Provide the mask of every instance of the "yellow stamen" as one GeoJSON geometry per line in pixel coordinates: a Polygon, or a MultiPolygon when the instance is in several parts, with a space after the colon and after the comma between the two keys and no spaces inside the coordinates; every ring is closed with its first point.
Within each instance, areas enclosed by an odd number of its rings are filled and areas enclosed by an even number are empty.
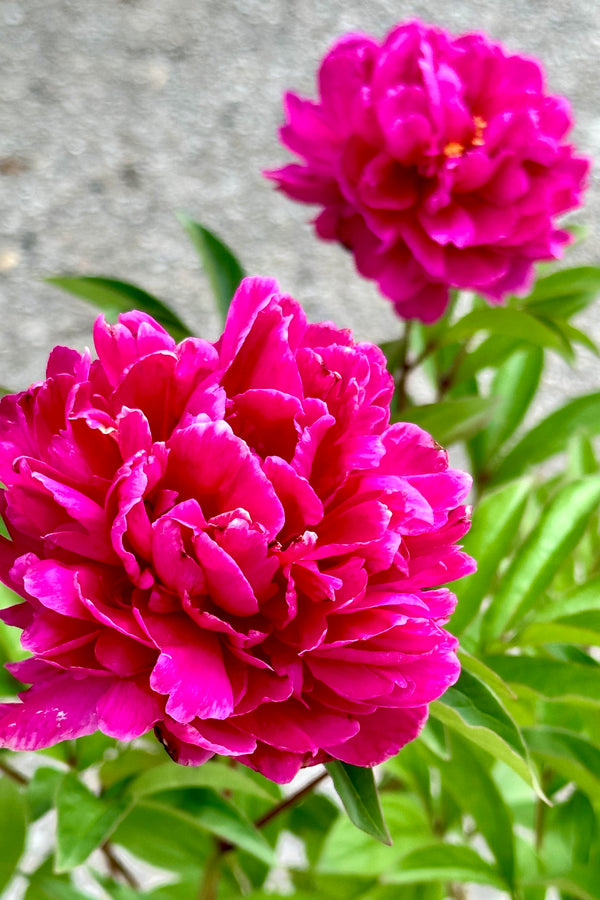
{"type": "Polygon", "coordinates": [[[455,142],[450,142],[443,148],[443,154],[448,158],[457,158],[461,156],[464,152],[465,148],[462,144],[455,142]]]}
{"type": "Polygon", "coordinates": [[[483,133],[487,127],[487,122],[483,118],[479,116],[475,116],[473,120],[475,128],[475,133],[472,140],[472,146],[481,146],[484,144],[483,133]]]}

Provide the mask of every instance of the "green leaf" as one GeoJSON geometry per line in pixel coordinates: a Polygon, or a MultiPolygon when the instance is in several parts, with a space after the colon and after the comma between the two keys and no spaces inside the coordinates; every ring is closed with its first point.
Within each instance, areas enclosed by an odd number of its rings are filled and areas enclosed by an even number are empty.
{"type": "Polygon", "coordinates": [[[190,336],[191,332],[180,318],[164,303],[144,290],[133,284],[119,280],[102,276],[56,276],[45,279],[47,282],[95,305],[111,318],[120,313],[137,309],[150,315],[155,319],[178,341],[190,336]]]}
{"type": "Polygon", "coordinates": [[[332,779],[335,788],[351,821],[359,828],[385,844],[391,845],[391,838],[384,820],[372,770],[369,768],[353,766],[336,760],[328,763],[326,767],[332,779]]]}
{"type": "Polygon", "coordinates": [[[57,769],[41,765],[34,773],[27,786],[26,793],[30,820],[36,820],[53,807],[57,785],[62,780],[64,773],[57,769]]]}
{"type": "Polygon", "coordinates": [[[109,804],[97,797],[71,772],[63,776],[56,793],[57,820],[56,871],[65,872],[84,862],[93,851],[107,840],[127,811],[128,800],[121,798],[109,804]]]}
{"type": "Polygon", "coordinates": [[[181,211],[176,215],[190,238],[200,258],[201,263],[209,281],[221,318],[225,321],[231,300],[245,274],[241,265],[232,252],[216,235],[181,211]]]}
{"type": "Polygon", "coordinates": [[[515,858],[512,816],[499,790],[489,772],[472,748],[472,744],[454,732],[449,735],[452,758],[441,769],[443,785],[453,794],[462,811],[471,814],[497,861],[500,873],[510,887],[514,887],[515,869],[515,858]]]}
{"type": "MultiPolygon", "coordinates": [[[[586,794],[580,790],[575,790],[566,802],[562,801],[558,802],[550,809],[545,811],[543,822],[543,843],[541,849],[541,855],[547,872],[559,873],[572,870],[573,866],[580,864],[588,865],[597,845],[598,825],[592,802],[586,794]]],[[[595,793],[600,795],[596,784],[595,793]]]]}
{"type": "MultiPolygon", "coordinates": [[[[315,864],[320,854],[325,840],[333,824],[341,818],[345,821],[346,817],[341,817],[338,807],[328,798],[321,794],[312,793],[304,798],[298,805],[294,805],[288,813],[287,820],[282,827],[288,829],[303,841],[308,860],[311,865],[315,864]]],[[[353,833],[359,833],[353,828],[353,833]]],[[[379,846],[370,842],[372,846],[379,846]]]]}
{"type": "Polygon", "coordinates": [[[586,699],[600,704],[600,666],[590,659],[588,664],[539,657],[507,655],[486,656],[485,661],[506,681],[516,684],[521,684],[550,699],[563,699],[569,697],[576,699],[586,699]]]}
{"type": "Polygon", "coordinates": [[[402,363],[406,348],[404,339],[400,338],[394,340],[381,343],[379,347],[386,357],[388,371],[393,375],[402,363]]]}
{"type": "Polygon", "coordinates": [[[491,474],[490,483],[495,484],[517,477],[525,470],[565,450],[573,434],[578,430],[585,430],[590,437],[600,434],[600,391],[575,398],[543,420],[526,434],[519,441],[502,460],[491,474]]]}
{"type": "Polygon", "coordinates": [[[576,616],[559,618],[551,622],[533,622],[517,633],[511,640],[511,646],[532,647],[548,644],[559,643],[580,644],[588,646],[600,646],[600,610],[596,609],[593,613],[583,613],[576,616]]]}
{"type": "Polygon", "coordinates": [[[375,877],[395,866],[399,858],[416,849],[431,842],[431,831],[429,821],[421,804],[413,795],[386,790],[382,794],[382,805],[386,822],[394,841],[394,847],[373,841],[372,836],[356,828],[345,815],[339,816],[326,838],[317,866],[317,872],[360,877],[375,877]]]}
{"type": "Polygon", "coordinates": [[[461,342],[481,331],[488,331],[495,335],[509,337],[542,347],[549,347],[564,356],[569,356],[569,347],[553,329],[528,312],[508,307],[487,307],[474,310],[447,329],[442,339],[442,344],[461,342]]]}
{"type": "Polygon", "coordinates": [[[0,855],[0,893],[14,875],[16,868],[25,846],[26,828],[25,806],[23,796],[16,785],[8,777],[2,776],[0,780],[0,835],[2,835],[2,845],[0,855]]]}
{"type": "Polygon", "coordinates": [[[199,800],[194,815],[157,801],[146,802],[142,805],[149,814],[161,816],[163,809],[196,831],[207,831],[232,844],[241,848],[269,865],[275,864],[273,850],[261,833],[242,814],[236,807],[213,791],[208,789],[196,789],[196,796],[199,800]]]}
{"type": "Polygon", "coordinates": [[[493,866],[486,862],[471,847],[447,844],[433,844],[428,847],[417,849],[403,858],[397,871],[389,872],[382,876],[382,882],[389,884],[408,884],[420,882],[442,881],[469,882],[488,885],[507,891],[508,885],[493,866]]]}
{"type": "Polygon", "coordinates": [[[538,523],[514,558],[482,620],[482,636],[484,640],[497,637],[522,617],[539,598],[582,537],[590,516],[597,508],[600,501],[600,476],[589,476],[566,485],[556,493],[550,503],[544,510],[538,523]]]}
{"type": "MultiPolygon", "coordinates": [[[[22,631],[16,627],[7,625],[0,621],[0,696],[7,697],[16,695],[22,688],[20,682],[12,676],[4,666],[7,662],[13,662],[21,659],[29,654],[23,649],[20,642],[22,631]]],[[[23,600],[7,587],[0,583],[0,609],[19,603],[23,600]]],[[[1,517],[0,524],[3,524],[1,517]]]]}
{"type": "Polygon", "coordinates": [[[530,345],[516,339],[497,335],[492,335],[480,343],[477,347],[466,355],[460,364],[455,374],[454,381],[456,385],[471,378],[479,372],[488,368],[494,368],[501,364],[513,353],[530,345]]]}
{"type": "Polygon", "coordinates": [[[600,749],[588,739],[563,729],[537,725],[535,728],[524,728],[524,736],[531,751],[545,761],[556,771],[577,784],[593,798],[600,799],[600,749]]]}
{"type": "Polygon", "coordinates": [[[583,346],[596,356],[600,355],[600,350],[595,342],[583,331],[577,328],[568,322],[560,320],[547,321],[548,326],[553,328],[568,345],[577,344],[583,346]]]}
{"type": "Polygon", "coordinates": [[[500,701],[487,685],[474,675],[463,669],[457,683],[446,691],[442,698],[431,705],[430,710],[431,715],[467,739],[507,764],[531,786],[539,796],[543,797],[537,781],[537,776],[531,765],[526,747],[519,728],[500,701]]]}
{"type": "Polygon", "coordinates": [[[92,734],[78,738],[71,744],[73,763],[74,767],[81,772],[93,765],[97,765],[103,761],[104,756],[107,751],[113,751],[117,743],[116,740],[105,735],[101,732],[97,731],[92,734]]]}
{"type": "Polygon", "coordinates": [[[517,696],[507,683],[501,679],[499,675],[481,660],[473,656],[461,649],[458,653],[462,669],[469,672],[485,684],[498,698],[502,702],[511,702],[516,700],[517,696]]]}
{"type": "Polygon", "coordinates": [[[448,445],[468,438],[476,434],[490,421],[494,414],[495,402],[487,398],[474,397],[447,400],[437,403],[407,408],[402,411],[394,420],[413,422],[428,431],[441,445],[448,445]]]}
{"type": "Polygon", "coordinates": [[[81,892],[70,882],[59,880],[55,877],[49,876],[29,883],[30,885],[25,895],[25,900],[93,900],[92,895],[81,892]]]}
{"type": "Polygon", "coordinates": [[[523,301],[529,311],[537,315],[548,316],[554,319],[566,319],[586,308],[600,293],[600,267],[594,266],[580,266],[561,270],[538,280],[531,294],[523,301]]]}
{"type": "Polygon", "coordinates": [[[542,877],[525,882],[526,885],[540,885],[546,887],[552,886],[558,888],[562,893],[562,897],[579,900],[600,900],[600,875],[598,870],[594,871],[587,867],[579,866],[573,868],[567,873],[542,877]]]}
{"type": "Polygon", "coordinates": [[[535,618],[536,622],[547,622],[571,617],[578,614],[599,612],[600,608],[599,602],[600,594],[600,576],[596,576],[583,584],[578,586],[563,594],[555,597],[544,606],[536,610],[535,618]]]}
{"type": "Polygon", "coordinates": [[[593,442],[586,433],[579,431],[572,436],[568,445],[568,459],[567,472],[573,478],[577,478],[598,472],[598,463],[593,442]]]}
{"type": "Polygon", "coordinates": [[[136,799],[166,790],[183,789],[194,787],[207,787],[215,791],[224,790],[238,791],[268,800],[272,799],[269,793],[240,769],[233,769],[223,762],[206,762],[200,767],[182,767],[169,762],[143,772],[130,786],[130,791],[136,799]]]}
{"type": "Polygon", "coordinates": [[[475,510],[470,530],[463,540],[463,549],[477,560],[477,572],[456,582],[454,588],[458,598],[457,606],[452,618],[452,631],[459,636],[477,613],[497,574],[499,566],[513,542],[531,489],[530,479],[524,479],[507,485],[496,491],[485,496],[475,510]]]}
{"type": "Polygon", "coordinates": [[[482,434],[484,460],[489,458],[513,433],[522,420],[536,394],[544,364],[544,351],[538,347],[529,347],[512,354],[498,369],[491,385],[491,395],[498,398],[492,419],[482,434]]]}
{"type": "Polygon", "coordinates": [[[198,881],[200,871],[209,855],[213,851],[214,843],[206,829],[197,824],[191,816],[181,814],[179,810],[153,801],[136,805],[118,826],[111,838],[111,843],[122,846],[135,856],[161,868],[178,873],[178,877],[198,881]]]}
{"type": "Polygon", "coordinates": [[[157,743],[146,748],[128,746],[116,756],[103,761],[99,770],[100,781],[104,789],[109,788],[123,780],[139,775],[149,769],[164,765],[164,753],[157,743]]]}

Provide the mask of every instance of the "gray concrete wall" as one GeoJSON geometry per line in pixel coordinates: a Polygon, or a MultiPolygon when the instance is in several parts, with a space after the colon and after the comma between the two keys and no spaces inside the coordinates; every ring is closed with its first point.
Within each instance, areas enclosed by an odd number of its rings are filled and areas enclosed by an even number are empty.
{"type": "MultiPolygon", "coordinates": [[[[360,29],[381,37],[396,21],[415,15],[457,31],[483,29],[512,49],[536,55],[545,62],[551,90],[569,96],[577,116],[576,141],[583,151],[597,155],[600,148],[600,9],[593,0],[479,0],[415,2],[381,0],[109,0],[0,0],[0,45],[2,80],[0,105],[0,382],[17,389],[41,376],[48,351],[55,344],[89,345],[93,309],[41,282],[42,276],[64,272],[107,274],[135,281],[169,301],[201,335],[217,337],[218,324],[203,276],[172,212],[182,207],[222,234],[238,253],[249,273],[272,274],[318,318],[333,318],[341,326],[352,326],[361,338],[384,339],[398,331],[398,321],[372,285],[356,276],[351,259],[339,247],[316,241],[307,222],[313,211],[279,196],[259,172],[289,159],[275,138],[285,88],[312,94],[316,64],[334,38],[346,30],[360,29]]],[[[600,384],[600,368],[590,355],[573,374],[562,362],[552,366],[547,404],[557,403],[557,390],[571,393],[600,384]]],[[[585,212],[576,215],[599,233],[600,189],[594,178],[585,212]]],[[[594,235],[577,255],[580,260],[600,259],[600,240],[594,235]]],[[[584,318],[586,328],[600,339],[600,305],[584,318]]]]}

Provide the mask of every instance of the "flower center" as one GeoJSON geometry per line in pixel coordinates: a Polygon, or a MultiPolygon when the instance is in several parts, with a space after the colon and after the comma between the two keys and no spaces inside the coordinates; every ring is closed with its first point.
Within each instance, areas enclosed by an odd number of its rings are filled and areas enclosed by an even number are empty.
{"type": "Polygon", "coordinates": [[[467,149],[482,146],[484,142],[483,134],[487,126],[486,120],[479,116],[474,116],[473,120],[474,130],[473,136],[469,148],[465,147],[463,144],[456,142],[448,142],[443,149],[443,154],[447,159],[457,158],[463,155],[467,149]]]}

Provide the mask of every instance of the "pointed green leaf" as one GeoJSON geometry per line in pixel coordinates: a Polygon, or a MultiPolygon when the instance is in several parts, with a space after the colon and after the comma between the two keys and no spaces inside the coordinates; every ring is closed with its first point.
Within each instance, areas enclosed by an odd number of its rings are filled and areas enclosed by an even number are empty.
{"type": "Polygon", "coordinates": [[[491,483],[496,484],[517,477],[525,470],[565,450],[573,434],[578,430],[583,430],[591,437],[600,434],[600,391],[575,398],[543,420],[526,434],[521,439],[500,462],[491,474],[491,483]]]}
{"type": "Polygon", "coordinates": [[[457,399],[447,400],[437,403],[423,405],[402,410],[395,420],[413,422],[428,431],[441,444],[445,446],[468,438],[479,432],[491,419],[494,412],[495,402],[494,398],[469,397],[457,399]]]}
{"type": "Polygon", "coordinates": [[[443,336],[442,343],[447,344],[464,341],[481,331],[488,331],[495,335],[509,337],[542,347],[549,347],[565,357],[570,355],[569,347],[553,329],[528,312],[508,307],[485,307],[487,308],[473,310],[449,328],[443,336]]]}
{"type": "Polygon", "coordinates": [[[502,704],[488,686],[470,672],[463,670],[457,683],[446,691],[442,698],[431,705],[430,710],[431,715],[459,734],[504,762],[515,771],[542,796],[537,780],[537,776],[529,760],[528,753],[519,728],[502,704]]]}
{"type": "Polygon", "coordinates": [[[569,697],[576,699],[585,699],[600,704],[600,666],[589,657],[589,664],[548,658],[519,655],[493,655],[485,658],[485,662],[497,672],[506,682],[523,685],[550,699],[563,699],[569,697]]]}
{"type": "Polygon", "coordinates": [[[190,830],[207,831],[232,844],[246,851],[268,865],[273,865],[274,859],[273,850],[264,837],[244,815],[232,804],[210,789],[195,788],[197,798],[201,791],[201,798],[193,815],[185,811],[157,801],[145,801],[142,807],[153,815],[161,816],[161,810],[166,810],[183,824],[187,824],[190,830]]]}
{"type": "Polygon", "coordinates": [[[570,616],[557,617],[551,621],[533,621],[516,634],[511,640],[511,646],[537,646],[545,644],[560,643],[580,644],[588,646],[600,646],[600,608],[598,608],[598,595],[596,595],[596,608],[570,616]]]}
{"type": "Polygon", "coordinates": [[[531,488],[530,480],[524,479],[509,484],[496,491],[485,496],[475,510],[471,528],[463,540],[463,549],[477,560],[477,572],[456,582],[453,587],[459,599],[451,621],[451,629],[454,634],[460,635],[477,613],[483,600],[488,593],[500,565],[514,540],[531,488]]]}
{"type": "Polygon", "coordinates": [[[272,796],[257,783],[240,769],[234,769],[222,762],[212,761],[197,767],[184,767],[166,763],[150,769],[134,780],[129,789],[131,793],[136,799],[166,790],[206,787],[216,791],[225,790],[237,791],[270,800],[272,796]]]}
{"type": "Polygon", "coordinates": [[[437,881],[452,881],[462,883],[469,882],[493,886],[501,890],[508,890],[508,885],[493,866],[485,861],[471,847],[447,844],[433,844],[428,847],[418,849],[409,854],[401,860],[399,867],[395,872],[389,872],[382,876],[382,881],[387,884],[406,884],[437,881]]]}
{"type": "Polygon", "coordinates": [[[198,254],[214,295],[219,313],[225,322],[231,300],[238,286],[245,274],[243,268],[230,249],[212,232],[194,220],[186,214],[180,211],[177,215],[180,222],[190,238],[198,254]]]}
{"type": "Polygon", "coordinates": [[[482,636],[484,640],[497,637],[527,612],[548,586],[563,563],[577,544],[585,530],[589,517],[597,508],[600,501],[600,476],[589,476],[566,485],[558,491],[544,511],[538,523],[516,555],[501,582],[498,590],[482,621],[482,636]]]}
{"type": "Polygon", "coordinates": [[[201,868],[214,848],[214,842],[207,830],[196,823],[190,815],[181,815],[178,809],[151,800],[136,805],[121,822],[111,837],[111,843],[121,846],[137,857],[163,869],[177,872],[180,877],[188,877],[198,882],[201,868]]]}
{"type": "Polygon", "coordinates": [[[480,343],[477,347],[466,355],[458,367],[454,380],[457,385],[471,378],[479,372],[488,368],[495,368],[501,364],[516,351],[530,346],[522,341],[512,338],[499,335],[492,335],[480,343]]]}
{"type": "Polygon", "coordinates": [[[536,610],[535,622],[548,622],[581,614],[588,613],[593,614],[600,611],[599,599],[600,595],[600,576],[597,576],[561,595],[553,597],[551,601],[547,601],[545,605],[536,610]]]}
{"type": "Polygon", "coordinates": [[[129,801],[122,797],[109,804],[97,797],[72,773],[65,774],[56,790],[57,826],[56,855],[56,871],[65,872],[84,862],[93,851],[107,840],[126,813],[129,801]]]}
{"type": "Polygon", "coordinates": [[[332,779],[337,792],[351,821],[359,828],[385,844],[391,845],[391,838],[385,823],[372,770],[369,768],[353,766],[336,760],[328,763],[326,767],[332,779]]]}
{"type": "Polygon", "coordinates": [[[577,328],[570,323],[562,320],[545,320],[547,325],[555,330],[568,345],[577,344],[583,346],[596,356],[600,355],[600,350],[595,342],[583,331],[577,328]]]}
{"type": "Polygon", "coordinates": [[[517,696],[507,683],[502,680],[498,674],[481,660],[473,656],[462,649],[458,653],[462,669],[469,672],[485,684],[500,701],[504,703],[511,702],[517,699],[517,696]]]}
{"type": "Polygon", "coordinates": [[[2,845],[0,855],[0,894],[13,876],[20,858],[24,850],[26,833],[26,822],[24,798],[16,785],[8,777],[0,776],[0,833],[2,837],[2,845]]]}
{"type": "MultiPolygon", "coordinates": [[[[545,810],[543,825],[543,840],[541,852],[546,871],[551,872],[562,872],[571,870],[574,865],[593,863],[593,854],[598,844],[598,823],[593,805],[589,797],[582,790],[576,789],[565,803],[562,799],[549,810],[545,810]]],[[[596,780],[595,795],[600,796],[600,786],[596,780]]]]}
{"type": "Polygon", "coordinates": [[[462,810],[472,815],[480,832],[483,836],[496,859],[500,873],[510,887],[514,887],[515,869],[515,857],[512,816],[497,786],[486,767],[482,763],[478,754],[473,752],[472,744],[450,730],[449,739],[453,758],[441,768],[443,783],[455,798],[462,810]]]}
{"type": "Polygon", "coordinates": [[[538,280],[531,294],[523,301],[529,312],[556,319],[566,319],[586,308],[600,293],[600,266],[582,266],[560,270],[538,280]]]}
{"type": "Polygon", "coordinates": [[[578,785],[593,798],[600,799],[600,749],[588,739],[563,729],[539,725],[524,729],[524,736],[532,753],[542,758],[550,766],[570,781],[574,781],[578,785]]]}
{"type": "Polygon", "coordinates": [[[35,770],[26,788],[26,795],[28,810],[28,816],[31,821],[38,819],[53,807],[57,785],[62,780],[64,773],[60,770],[42,765],[35,770]]]}
{"type": "Polygon", "coordinates": [[[184,322],[164,303],[144,290],[133,284],[119,280],[102,276],[56,276],[44,279],[49,283],[93,304],[103,311],[110,318],[114,318],[120,313],[137,309],[150,315],[157,321],[177,340],[181,340],[191,334],[184,322]]]}
{"type": "Polygon", "coordinates": [[[525,885],[539,885],[544,887],[555,887],[561,891],[561,896],[581,900],[600,900],[600,874],[597,869],[591,871],[589,867],[578,866],[573,868],[567,873],[542,877],[525,882],[525,885]]]}
{"type": "Polygon", "coordinates": [[[492,419],[482,434],[484,460],[490,457],[513,433],[524,417],[537,391],[544,364],[544,351],[538,347],[528,347],[513,354],[499,367],[494,377],[491,388],[491,395],[498,398],[492,419]]]}
{"type": "Polygon", "coordinates": [[[381,797],[385,820],[394,840],[393,848],[373,840],[372,836],[356,828],[346,815],[339,816],[326,837],[317,865],[317,870],[321,875],[325,873],[375,877],[395,866],[399,856],[431,842],[431,829],[429,820],[419,800],[408,792],[384,791],[381,797]]]}
{"type": "Polygon", "coordinates": [[[116,756],[103,761],[99,770],[100,781],[103,788],[108,789],[119,782],[139,775],[149,769],[164,765],[164,754],[158,744],[147,748],[128,746],[116,756]]]}

